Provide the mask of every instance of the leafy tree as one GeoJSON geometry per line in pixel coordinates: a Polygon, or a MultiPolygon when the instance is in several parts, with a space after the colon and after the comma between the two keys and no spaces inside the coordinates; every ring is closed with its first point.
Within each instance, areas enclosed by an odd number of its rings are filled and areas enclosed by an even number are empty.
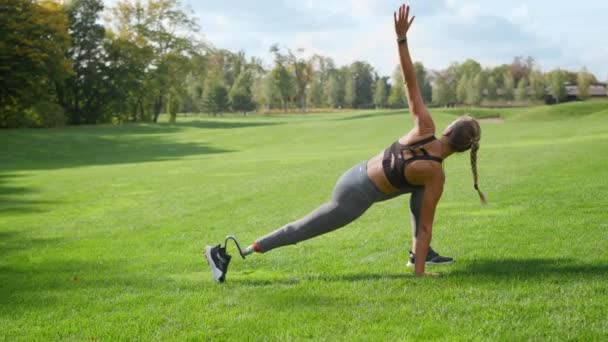
{"type": "MultiPolygon", "coordinates": [[[[314,77],[314,72],[312,66],[309,61],[306,61],[305,59],[297,57],[290,49],[289,51],[288,58],[292,72],[295,77],[294,78],[295,88],[301,112],[305,112],[306,108],[307,100],[306,102],[307,88],[314,77]]],[[[303,49],[299,49],[298,52],[299,53],[303,52],[303,49]]]]}
{"type": "Polygon", "coordinates": [[[377,108],[385,108],[387,104],[388,98],[388,89],[389,91],[388,78],[386,77],[381,77],[376,80],[374,91],[374,103],[377,108]]]}
{"type": "Polygon", "coordinates": [[[489,100],[496,100],[498,95],[497,94],[498,85],[494,76],[489,76],[488,80],[487,81],[487,88],[486,86],[487,92],[487,96],[489,100]]]}
{"type": "Polygon", "coordinates": [[[555,100],[558,103],[565,99],[566,95],[565,80],[565,75],[563,71],[558,69],[548,74],[550,86],[550,94],[555,100]]]}
{"type": "Polygon", "coordinates": [[[591,81],[591,79],[590,75],[587,70],[585,66],[579,73],[578,76],[577,81],[579,92],[579,97],[581,100],[585,100],[589,98],[589,89],[591,81]]]}
{"type": "Polygon", "coordinates": [[[466,88],[466,103],[470,105],[479,105],[482,101],[483,97],[482,96],[483,76],[481,72],[474,77],[469,79],[466,88]]]}
{"type": "Polygon", "coordinates": [[[388,105],[392,108],[403,108],[407,106],[407,100],[405,90],[403,75],[399,64],[395,69],[392,76],[393,80],[392,86],[390,90],[390,94],[388,100],[388,105]]]}
{"type": "Polygon", "coordinates": [[[328,103],[327,89],[329,80],[332,74],[336,72],[333,60],[330,58],[318,55],[313,55],[308,62],[313,71],[313,78],[308,89],[307,94],[309,105],[318,108],[323,106],[328,103]]]}
{"type": "Polygon", "coordinates": [[[503,74],[503,96],[505,100],[511,100],[513,99],[515,83],[514,79],[510,71],[508,71],[503,74]]]}
{"type": "Polygon", "coordinates": [[[345,107],[354,108],[356,104],[356,87],[355,80],[351,71],[349,67],[344,75],[344,103],[345,107]]]}
{"type": "Polygon", "coordinates": [[[211,85],[204,99],[204,108],[206,112],[215,116],[222,113],[227,111],[229,106],[229,102],[228,93],[227,89],[223,86],[219,84],[211,85]]]}
{"type": "Polygon", "coordinates": [[[272,76],[272,73],[268,73],[266,76],[256,79],[254,82],[252,91],[253,95],[253,101],[259,105],[263,106],[264,110],[269,110],[275,107],[282,107],[282,103],[281,99],[279,95],[280,93],[275,87],[275,81],[272,76]]]}
{"type": "Polygon", "coordinates": [[[275,56],[275,65],[271,72],[271,78],[273,81],[274,89],[277,90],[282,103],[283,110],[287,113],[289,101],[293,91],[293,85],[294,83],[292,75],[287,68],[288,60],[286,56],[280,53],[278,46],[274,44],[270,50],[275,56]]]}
{"type": "Polygon", "coordinates": [[[543,100],[546,94],[546,90],[544,78],[541,72],[537,70],[530,72],[530,85],[532,92],[532,97],[537,100],[543,100]]]}
{"type": "Polygon", "coordinates": [[[65,123],[62,111],[57,108],[57,85],[62,83],[71,71],[71,66],[65,55],[69,46],[68,20],[62,5],[56,2],[48,1],[18,0],[0,0],[0,127],[47,126],[65,123]],[[45,104],[49,109],[45,110],[45,104]],[[49,114],[49,118],[44,117],[49,114]]]}
{"type": "Polygon", "coordinates": [[[321,79],[319,75],[315,75],[312,82],[311,82],[310,86],[307,90],[307,98],[308,106],[315,108],[319,108],[324,105],[323,92],[323,84],[321,79]]]}
{"type": "Polygon", "coordinates": [[[184,64],[175,62],[179,57],[193,52],[196,42],[192,34],[198,31],[198,27],[194,19],[182,8],[179,0],[147,0],[144,5],[138,0],[119,0],[112,10],[111,22],[118,37],[129,42],[138,49],[151,52],[143,70],[144,76],[137,92],[137,101],[142,109],[141,117],[147,118],[146,110],[143,106],[144,101],[148,105],[144,106],[151,109],[151,120],[157,123],[158,117],[165,106],[167,87],[175,87],[175,80],[186,78],[184,64]]]}
{"type": "Polygon", "coordinates": [[[350,76],[347,80],[347,95],[352,97],[351,102],[347,101],[345,102],[350,103],[353,108],[367,108],[373,106],[374,69],[366,62],[357,61],[350,65],[350,76]]]}
{"type": "Polygon", "coordinates": [[[518,83],[515,93],[515,100],[521,102],[525,101],[527,98],[527,92],[526,83],[524,78],[521,78],[518,83]]]}
{"type": "Polygon", "coordinates": [[[424,66],[421,62],[415,62],[414,66],[417,82],[419,86],[424,103],[432,103],[432,87],[430,83],[427,78],[427,74],[426,70],[424,66]]]}
{"type": "Polygon", "coordinates": [[[514,84],[519,84],[520,79],[525,79],[529,78],[530,74],[533,70],[535,63],[534,58],[529,56],[527,57],[519,56],[515,56],[512,62],[509,66],[509,70],[514,79],[514,84]]]}
{"type": "Polygon", "coordinates": [[[482,71],[482,66],[476,61],[471,59],[467,59],[462,65],[458,66],[459,65],[454,65],[454,71],[455,75],[460,76],[460,77],[465,76],[469,79],[473,78],[482,71]]]}
{"type": "Polygon", "coordinates": [[[469,82],[469,78],[465,75],[458,81],[457,90],[457,99],[459,103],[466,103],[467,97],[467,89],[469,82]]]}
{"type": "Polygon", "coordinates": [[[239,74],[238,78],[230,91],[229,96],[232,107],[233,110],[245,113],[254,110],[256,106],[253,100],[252,90],[253,82],[253,76],[251,71],[245,70],[239,74]]]}
{"type": "Polygon", "coordinates": [[[65,86],[60,94],[60,101],[67,110],[72,124],[79,124],[84,123],[91,124],[96,123],[101,116],[105,105],[108,101],[105,76],[105,62],[103,47],[103,41],[105,34],[105,28],[99,23],[100,15],[104,8],[102,0],[75,0],[69,3],[67,10],[69,21],[69,28],[72,44],[68,51],[67,56],[72,62],[74,73],[64,82],[65,86]]]}
{"type": "Polygon", "coordinates": [[[344,105],[344,101],[345,85],[343,79],[338,71],[332,73],[329,77],[327,84],[324,90],[329,105],[333,108],[339,108],[344,105]]]}
{"type": "Polygon", "coordinates": [[[433,103],[440,106],[448,106],[456,102],[456,95],[453,91],[451,83],[451,77],[447,70],[442,72],[438,73],[433,85],[433,103]]]}

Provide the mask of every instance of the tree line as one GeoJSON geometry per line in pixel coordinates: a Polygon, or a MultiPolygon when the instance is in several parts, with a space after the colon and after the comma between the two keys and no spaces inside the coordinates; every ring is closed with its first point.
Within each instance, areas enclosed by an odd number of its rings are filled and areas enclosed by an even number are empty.
{"type": "MultiPolygon", "coordinates": [[[[305,57],[305,51],[272,46],[269,51],[274,57],[270,67],[257,57],[247,57],[245,53],[217,49],[200,38],[200,29],[192,13],[183,7],[179,0],[120,0],[111,8],[105,9],[102,0],[75,0],[64,2],[49,0],[0,0],[0,127],[47,127],[66,124],[76,125],[85,124],[135,122],[157,122],[161,113],[169,113],[170,121],[175,122],[178,113],[208,113],[214,116],[228,111],[244,113],[259,110],[298,111],[305,112],[312,108],[402,108],[407,105],[402,75],[398,65],[391,76],[382,76],[367,62],[357,61],[347,66],[338,67],[330,57],[316,55],[305,57]]],[[[574,72],[559,70],[543,73],[532,58],[516,57],[512,63],[486,69],[473,60],[453,64],[443,71],[428,71],[421,62],[415,64],[416,74],[425,102],[440,106],[459,104],[478,105],[483,101],[544,99],[547,91],[559,102],[566,94],[564,83],[578,84],[581,98],[588,97],[589,85],[598,81],[585,70],[574,72]]]]}

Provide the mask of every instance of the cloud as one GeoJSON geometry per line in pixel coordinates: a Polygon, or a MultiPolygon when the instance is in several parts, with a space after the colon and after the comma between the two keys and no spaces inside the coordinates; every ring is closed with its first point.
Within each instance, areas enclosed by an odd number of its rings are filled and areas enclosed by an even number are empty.
{"type": "MultiPolygon", "coordinates": [[[[608,11],[608,2],[591,0],[567,1],[563,0],[507,1],[459,0],[408,0],[417,18],[411,33],[410,42],[414,59],[423,61],[428,68],[444,69],[452,62],[472,58],[487,66],[508,63],[517,55],[534,56],[546,71],[558,67],[579,70],[584,64],[602,80],[608,73],[608,25],[600,25],[608,11]]],[[[338,66],[349,64],[356,60],[369,61],[382,75],[390,75],[398,62],[392,24],[392,14],[404,0],[199,0],[181,0],[191,7],[200,19],[201,31],[214,46],[237,51],[242,49],[250,56],[262,57],[268,61],[273,60],[267,50],[274,42],[294,50],[298,47],[333,58],[338,66]]],[[[104,0],[108,5],[116,0],[104,0]]]]}
{"type": "MultiPolygon", "coordinates": [[[[208,19],[219,15],[230,20],[231,24],[230,30],[235,33],[240,32],[251,32],[264,33],[287,32],[316,31],[353,26],[353,21],[347,16],[339,16],[327,11],[319,11],[315,13],[303,6],[295,6],[287,1],[267,0],[248,1],[236,0],[223,0],[221,1],[211,1],[193,2],[192,7],[196,12],[201,14],[201,26],[205,27],[204,19],[208,19]]],[[[208,28],[212,30],[218,29],[211,24],[208,28]]]]}

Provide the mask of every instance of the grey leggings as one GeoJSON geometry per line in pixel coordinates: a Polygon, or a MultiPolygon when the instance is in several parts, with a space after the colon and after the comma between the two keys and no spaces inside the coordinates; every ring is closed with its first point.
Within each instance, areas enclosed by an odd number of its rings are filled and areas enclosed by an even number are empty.
{"type": "Polygon", "coordinates": [[[412,193],[410,204],[410,209],[412,220],[412,233],[414,237],[417,235],[418,225],[424,187],[413,187],[409,189],[404,189],[399,192],[388,195],[379,191],[367,175],[367,162],[361,162],[350,169],[341,176],[334,188],[332,199],[299,220],[290,223],[256,241],[259,252],[263,253],[279,247],[290,245],[333,231],[346,225],[358,218],[375,203],[393,198],[405,193],[412,193]]]}

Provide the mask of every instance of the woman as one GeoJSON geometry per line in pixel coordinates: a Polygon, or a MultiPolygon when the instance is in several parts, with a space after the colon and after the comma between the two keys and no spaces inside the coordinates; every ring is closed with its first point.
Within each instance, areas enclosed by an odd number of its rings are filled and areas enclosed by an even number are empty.
{"type": "MultiPolygon", "coordinates": [[[[425,273],[425,263],[431,242],[433,221],[437,204],[442,194],[445,178],[441,162],[455,152],[463,152],[470,149],[474,184],[483,204],[485,199],[478,186],[476,164],[476,159],[481,133],[479,123],[469,116],[462,117],[450,124],[439,139],[435,139],[435,127],[432,117],[423,102],[416,78],[407,42],[407,33],[416,17],[409,18],[409,6],[402,5],[394,16],[401,67],[406,85],[409,105],[414,121],[414,128],[384,151],[367,161],[356,165],[341,176],[334,189],[332,199],[301,219],[291,223],[259,239],[244,250],[237,246],[243,258],[255,252],[264,253],[279,247],[294,244],[331,231],[344,226],[358,218],[375,203],[393,198],[406,193],[411,193],[410,206],[412,217],[414,239],[409,261],[414,262],[416,276],[434,275],[425,273]]],[[[230,259],[225,247],[218,245],[214,247],[209,246],[205,247],[205,254],[215,280],[220,282],[224,281],[230,259]]],[[[237,241],[230,235],[227,239],[237,241]]]]}

